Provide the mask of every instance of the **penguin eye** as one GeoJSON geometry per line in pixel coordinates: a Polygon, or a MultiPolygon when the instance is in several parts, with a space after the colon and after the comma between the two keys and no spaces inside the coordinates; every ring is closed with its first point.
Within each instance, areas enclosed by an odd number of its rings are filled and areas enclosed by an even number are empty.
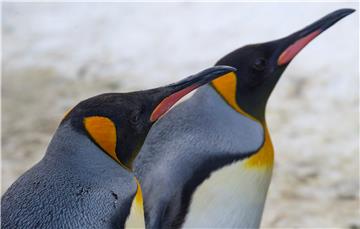
{"type": "Polygon", "coordinates": [[[130,120],[131,123],[135,125],[137,125],[139,123],[140,119],[140,114],[137,112],[136,112],[132,114],[130,120]]]}
{"type": "Polygon", "coordinates": [[[264,71],[267,64],[267,61],[263,58],[259,58],[257,59],[256,59],[252,66],[254,70],[259,71],[264,71]]]}

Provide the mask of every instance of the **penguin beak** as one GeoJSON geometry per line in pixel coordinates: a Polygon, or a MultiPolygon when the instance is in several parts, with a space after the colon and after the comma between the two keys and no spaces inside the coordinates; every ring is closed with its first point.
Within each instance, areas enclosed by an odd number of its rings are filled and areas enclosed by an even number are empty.
{"type": "Polygon", "coordinates": [[[183,97],[188,94],[192,91],[201,86],[208,83],[213,80],[228,73],[236,71],[236,68],[231,67],[227,66],[216,66],[207,69],[194,75],[188,77],[178,82],[161,88],[155,89],[160,95],[159,103],[156,104],[154,109],[150,117],[150,121],[154,122],[162,116],[178,101],[183,97]]]}
{"type": "Polygon", "coordinates": [[[341,19],[354,12],[354,9],[340,9],[329,14],[310,25],[299,31],[294,33],[291,35],[282,39],[275,41],[280,46],[276,53],[277,61],[277,65],[280,66],[288,64],[304,47],[320,34],[327,29],[333,25],[341,19]]]}

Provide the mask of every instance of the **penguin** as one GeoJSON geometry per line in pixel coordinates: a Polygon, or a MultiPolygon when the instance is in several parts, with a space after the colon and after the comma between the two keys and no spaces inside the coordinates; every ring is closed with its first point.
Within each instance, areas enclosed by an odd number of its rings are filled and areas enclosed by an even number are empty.
{"type": "Polygon", "coordinates": [[[220,59],[215,65],[227,65],[237,68],[238,72],[230,73],[213,81],[200,89],[190,98],[177,106],[155,125],[158,127],[151,130],[134,164],[134,171],[142,187],[147,228],[259,228],[267,193],[272,174],[274,159],[274,152],[265,117],[265,110],[267,101],[276,84],[291,61],[309,42],[341,19],[354,12],[354,9],[341,9],[331,13],[301,30],[281,39],[259,44],[247,45],[232,52],[220,59]],[[249,122],[258,122],[265,130],[263,146],[254,154],[246,155],[237,153],[247,149],[247,144],[260,136],[244,135],[244,130],[248,128],[249,122]]]}
{"type": "MultiPolygon", "coordinates": [[[[176,83],[163,87],[142,91],[123,93],[108,93],[89,98],[79,103],[63,118],[52,139],[42,160],[15,181],[2,197],[1,204],[1,228],[124,228],[134,202],[141,202],[141,188],[132,171],[132,164],[144,141],[148,132],[152,127],[179,99],[200,86],[209,82],[215,78],[236,70],[232,67],[222,66],[216,66],[184,79],[176,83]]],[[[260,142],[254,149],[260,147],[260,142]]]]}

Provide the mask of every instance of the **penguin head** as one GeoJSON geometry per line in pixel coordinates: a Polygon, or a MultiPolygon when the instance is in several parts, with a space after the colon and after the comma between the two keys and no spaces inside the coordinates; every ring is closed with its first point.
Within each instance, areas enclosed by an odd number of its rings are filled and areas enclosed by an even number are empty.
{"type": "Polygon", "coordinates": [[[207,83],[216,78],[235,70],[233,67],[217,66],[205,70],[175,83],[163,87],[142,91],[126,93],[111,93],[103,94],[84,100],[74,107],[65,117],[61,123],[69,122],[75,130],[87,136],[99,147],[106,153],[123,166],[128,169],[132,169],[132,162],[141,148],[146,136],[153,124],[169,110],[177,101],[190,92],[202,85],[207,83]]]}
{"type": "Polygon", "coordinates": [[[229,104],[233,103],[247,113],[259,120],[264,121],[265,110],[267,101],[271,93],[282,74],[291,61],[307,44],[324,31],[341,19],[355,11],[352,9],[341,9],[327,15],[303,29],[284,38],[269,42],[258,44],[248,45],[238,49],[225,56],[216,63],[216,65],[225,65],[232,66],[238,69],[236,74],[230,74],[213,81],[212,85],[225,99],[229,104]],[[225,85],[235,85],[237,86],[230,88],[225,85]],[[235,90],[230,93],[229,90],[235,90]]]}

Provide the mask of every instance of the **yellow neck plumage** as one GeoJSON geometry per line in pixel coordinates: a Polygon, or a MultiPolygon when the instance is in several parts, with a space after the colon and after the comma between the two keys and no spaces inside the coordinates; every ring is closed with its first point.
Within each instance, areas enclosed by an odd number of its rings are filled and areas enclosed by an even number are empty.
{"type": "Polygon", "coordinates": [[[251,119],[261,123],[264,128],[265,132],[265,137],[263,146],[261,147],[259,151],[244,162],[246,167],[253,168],[272,168],[274,159],[274,152],[273,147],[267,126],[265,122],[261,122],[250,115],[240,108],[236,100],[237,80],[235,73],[229,73],[225,75],[212,81],[212,84],[215,89],[222,97],[234,110],[247,117],[251,119]]]}

